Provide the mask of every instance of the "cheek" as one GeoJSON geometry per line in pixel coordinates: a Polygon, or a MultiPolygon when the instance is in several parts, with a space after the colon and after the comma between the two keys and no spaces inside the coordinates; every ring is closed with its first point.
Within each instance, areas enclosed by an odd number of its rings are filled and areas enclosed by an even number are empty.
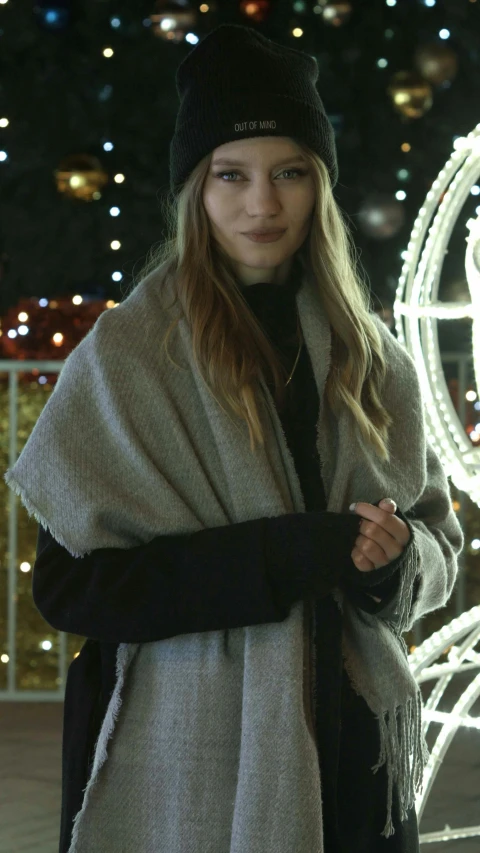
{"type": "Polygon", "coordinates": [[[214,213],[214,208],[215,206],[213,202],[212,193],[206,188],[203,193],[202,198],[203,204],[205,211],[209,217],[213,217],[214,213]]]}
{"type": "Polygon", "coordinates": [[[293,224],[300,229],[309,227],[313,219],[315,211],[315,198],[313,192],[306,193],[303,191],[292,199],[289,199],[285,206],[290,208],[290,217],[293,224]]]}
{"type": "Polygon", "coordinates": [[[219,229],[220,231],[225,230],[225,226],[231,216],[231,208],[228,212],[228,206],[224,200],[217,193],[210,191],[206,191],[203,196],[203,202],[205,210],[212,226],[219,229]]]}

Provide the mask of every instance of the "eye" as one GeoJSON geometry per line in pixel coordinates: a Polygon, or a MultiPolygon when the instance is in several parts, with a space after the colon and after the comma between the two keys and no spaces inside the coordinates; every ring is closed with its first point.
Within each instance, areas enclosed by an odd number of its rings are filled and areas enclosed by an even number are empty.
{"type": "Polygon", "coordinates": [[[285,173],[286,172],[292,172],[299,176],[303,176],[307,173],[303,170],[295,169],[284,169],[281,174],[285,173]]]}
{"type": "MultiPolygon", "coordinates": [[[[220,173],[216,173],[215,177],[220,178],[224,177],[226,175],[239,174],[235,172],[222,172],[220,173]]],[[[228,182],[230,181],[226,181],[224,182],[228,182]]]]}
{"type": "MultiPolygon", "coordinates": [[[[283,174],[286,172],[294,173],[299,176],[303,176],[306,174],[306,170],[294,169],[284,169],[278,174],[283,174]]],[[[220,179],[227,175],[237,175],[240,173],[233,171],[229,172],[224,172],[216,173],[215,176],[220,179]]],[[[235,181],[224,181],[225,183],[230,182],[237,182],[235,181]]]]}

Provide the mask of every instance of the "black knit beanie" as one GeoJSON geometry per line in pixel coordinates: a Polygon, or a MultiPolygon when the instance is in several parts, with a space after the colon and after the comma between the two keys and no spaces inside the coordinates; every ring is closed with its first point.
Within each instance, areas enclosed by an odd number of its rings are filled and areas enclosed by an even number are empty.
{"type": "Polygon", "coordinates": [[[239,25],[223,24],[216,28],[194,47],[177,68],[176,85],[180,101],[174,134],[170,146],[170,189],[175,194],[201,159],[222,144],[244,138],[267,136],[285,136],[306,144],[322,158],[329,172],[332,188],[337,183],[338,173],[334,132],[315,85],[318,78],[318,65],[315,58],[303,52],[277,44],[253,29],[239,25]]]}

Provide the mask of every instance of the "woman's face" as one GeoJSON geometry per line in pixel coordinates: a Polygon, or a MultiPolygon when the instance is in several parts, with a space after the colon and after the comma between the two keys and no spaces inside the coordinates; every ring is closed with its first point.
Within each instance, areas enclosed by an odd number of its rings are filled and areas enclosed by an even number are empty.
{"type": "Polygon", "coordinates": [[[210,223],[212,235],[232,260],[241,283],[248,285],[261,281],[282,284],[287,278],[294,255],[308,236],[315,200],[315,186],[306,161],[301,162],[301,149],[288,137],[255,137],[227,143],[215,149],[203,191],[203,201],[210,223]],[[286,229],[280,239],[267,243],[253,242],[244,232],[273,228],[286,229]],[[221,160],[234,161],[237,165],[221,163],[221,160]]]}

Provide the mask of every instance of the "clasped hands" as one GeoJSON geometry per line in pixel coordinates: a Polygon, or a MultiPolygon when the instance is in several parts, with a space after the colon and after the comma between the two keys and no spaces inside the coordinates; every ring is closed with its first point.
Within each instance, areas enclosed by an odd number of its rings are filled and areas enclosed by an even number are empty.
{"type": "MultiPolygon", "coordinates": [[[[406,524],[394,514],[396,510],[396,504],[383,499],[378,507],[366,502],[357,502],[353,511],[362,517],[359,535],[356,540],[351,555],[352,560],[359,571],[368,572],[386,565],[402,553],[410,538],[410,532],[406,524]]],[[[375,601],[380,602],[380,599],[372,595],[375,601]]]]}

